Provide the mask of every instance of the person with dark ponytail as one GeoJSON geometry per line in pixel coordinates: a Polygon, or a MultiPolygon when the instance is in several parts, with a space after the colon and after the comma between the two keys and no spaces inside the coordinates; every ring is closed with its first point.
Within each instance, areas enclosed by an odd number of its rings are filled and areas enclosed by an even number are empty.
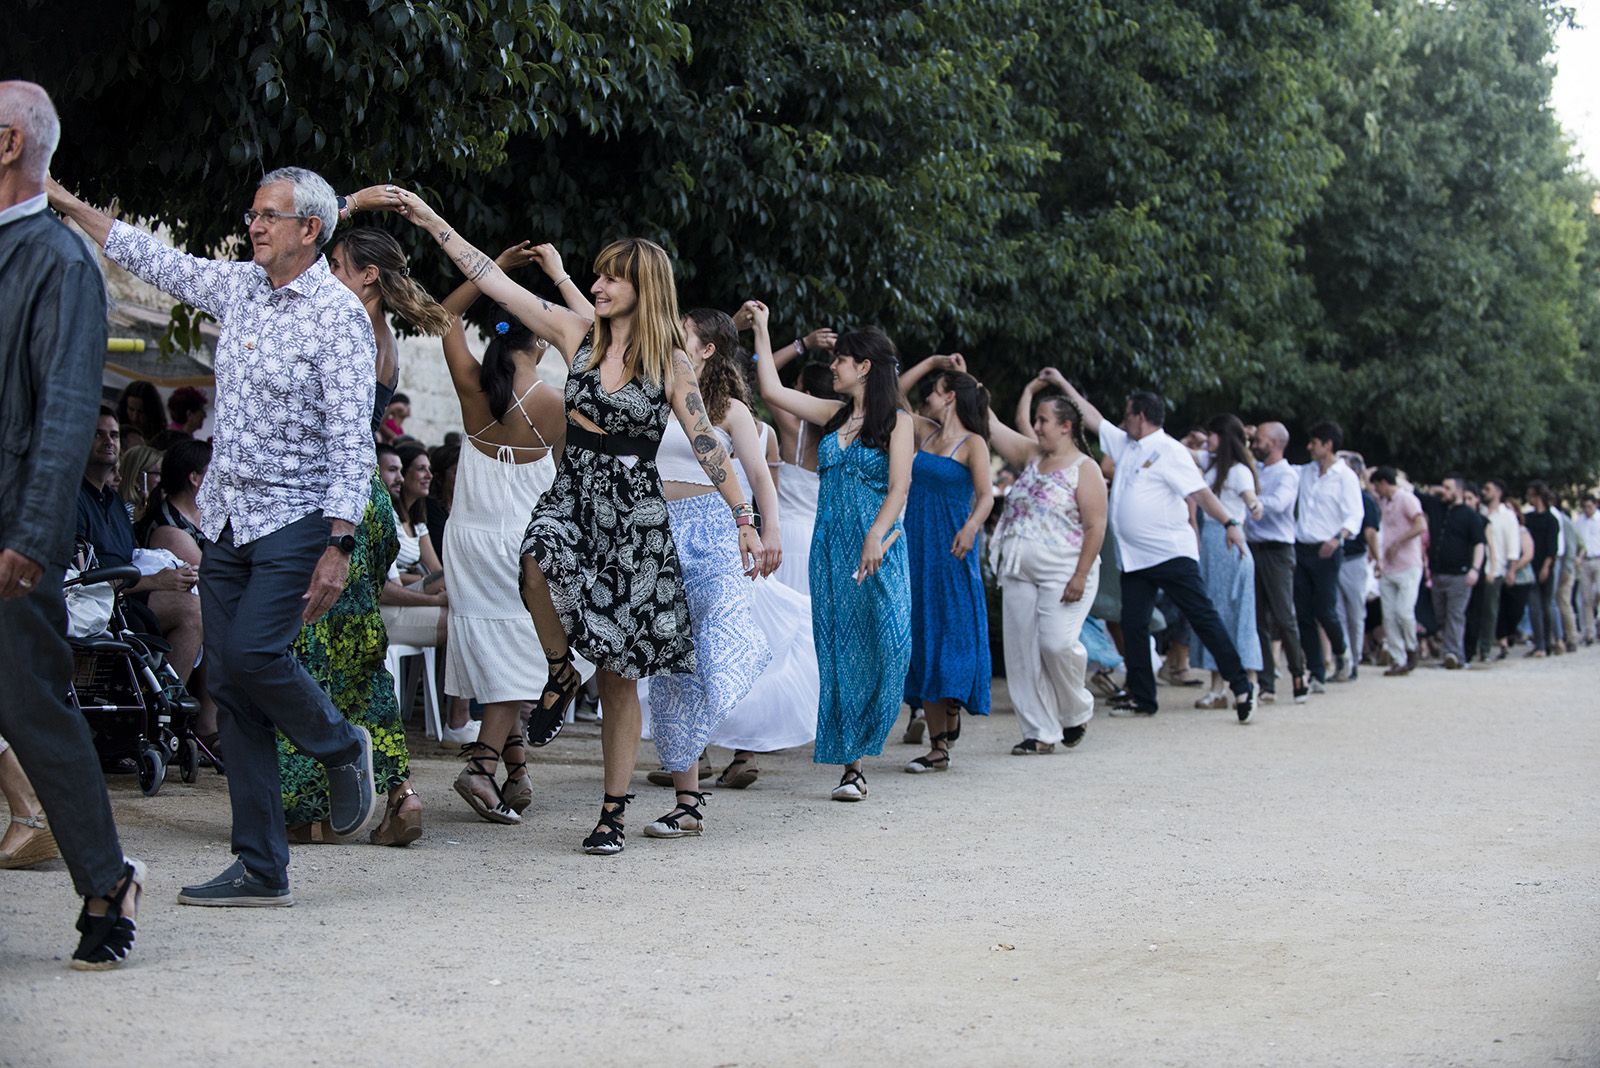
{"type": "MultiPolygon", "coordinates": [[[[481,295],[477,285],[466,281],[442,302],[453,320],[442,347],[467,433],[459,458],[443,559],[451,594],[445,688],[448,693],[478,701],[484,709],[477,739],[461,748],[467,763],[455,780],[454,789],[482,819],[495,824],[516,824],[534,799],[522,725],[540,695],[549,666],[520,593],[521,545],[529,515],[556,475],[552,451],[566,432],[562,393],[541,379],[540,363],[551,350],[548,342],[511,315],[496,322],[481,362],[470,351],[461,317],[481,295]],[[495,776],[504,764],[503,785],[495,776]]],[[[592,308],[569,277],[555,248],[523,241],[503,251],[495,262],[507,272],[538,262],[577,314],[592,318],[592,308]]]]}
{"type": "MultiPolygon", "coordinates": [[[[1236,647],[1241,663],[1254,679],[1263,666],[1256,616],[1254,558],[1247,552],[1241,554],[1228,546],[1223,525],[1197,511],[1196,520],[1200,527],[1200,571],[1207,593],[1236,647]]],[[[1259,495],[1260,484],[1241,419],[1228,413],[1213,417],[1206,425],[1207,447],[1196,459],[1211,488],[1231,518],[1242,524],[1247,516],[1259,521],[1265,513],[1259,495]]],[[[1211,671],[1210,688],[1194,705],[1202,709],[1226,709],[1232,702],[1216,660],[1203,642],[1191,641],[1194,668],[1211,671]]]]}
{"type": "Polygon", "coordinates": [[[989,714],[991,676],[987,607],[978,552],[973,550],[993,505],[989,446],[989,396],[958,355],[932,355],[908,370],[899,381],[902,403],[910,409],[909,392],[931,372],[933,381],[914,425],[918,438],[905,517],[911,591],[912,653],[904,693],[906,703],[921,708],[932,732],[929,752],[910,761],[904,769],[911,774],[949,769],[950,748],[960,735],[962,709],[979,716],[989,714]]]}
{"type": "Polygon", "coordinates": [[[1087,453],[1081,412],[1069,398],[1059,395],[1044,396],[1034,411],[1034,397],[1052,383],[1043,373],[1026,385],[1016,409],[1017,430],[1007,426],[991,413],[993,447],[1005,462],[1021,472],[1008,494],[990,546],[990,562],[1000,582],[1003,606],[1003,647],[1008,688],[1023,738],[1011,751],[1013,755],[1051,754],[1058,743],[1070,748],[1082,742],[1095,702],[1085,683],[1087,653],[1079,637],[1099,586],[1100,554],[1107,524],[1107,487],[1099,465],[1087,453]]]}
{"type": "Polygon", "coordinates": [[[823,400],[782,385],[772,358],[767,307],[757,300],[746,303],[752,317],[761,395],[768,405],[824,427],[818,449],[819,499],[809,564],[813,627],[820,681],[815,763],[844,765],[843,777],[830,796],[837,801],[858,802],[868,795],[861,759],[879,753],[898,715],[911,654],[910,588],[907,554],[900,517],[907,498],[915,449],[912,416],[899,408],[898,355],[892,340],[877,328],[854,329],[839,336],[834,350],[832,386],[841,400],[823,400]]]}
{"type": "MultiPolygon", "coordinates": [[[[392,677],[385,666],[388,638],[379,605],[387,575],[399,549],[395,513],[383,480],[373,473],[369,501],[355,532],[345,589],[325,616],[301,629],[291,651],[352,725],[365,727],[371,735],[375,789],[387,802],[382,822],[369,835],[372,843],[403,847],[421,836],[421,802],[410,782],[404,727],[392,677]]],[[[394,238],[379,229],[359,228],[336,235],[326,249],[330,272],[362,301],[375,336],[377,397],[371,419],[375,429],[398,381],[398,345],[387,318],[392,312],[425,333],[439,334],[449,325],[443,309],[409,277],[408,261],[394,238]]],[[[279,768],[286,825],[291,843],[331,841],[327,781],[321,765],[280,734],[278,738],[279,768]]]]}

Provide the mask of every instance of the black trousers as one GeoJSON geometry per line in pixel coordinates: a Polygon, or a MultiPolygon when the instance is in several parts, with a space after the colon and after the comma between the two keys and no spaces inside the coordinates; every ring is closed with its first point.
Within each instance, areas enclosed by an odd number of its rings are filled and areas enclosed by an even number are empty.
{"type": "Polygon", "coordinates": [[[1158,590],[1163,591],[1175,602],[1194,632],[1215,660],[1221,673],[1236,695],[1249,692],[1249,679],[1225,627],[1206,593],[1197,562],[1187,557],[1176,557],[1149,568],[1122,573],[1122,623],[1127,663],[1127,688],[1141,708],[1153,711],[1158,707],[1155,678],[1149,651],[1149,626],[1158,590]]]}
{"type": "Polygon", "coordinates": [[[34,588],[21,597],[0,600],[0,670],[4,670],[8,694],[0,704],[0,734],[9,742],[38,796],[79,896],[105,896],[122,876],[124,859],[98,758],[85,717],[65,700],[74,660],[66,639],[67,621],[61,566],[47,565],[34,588]]]}
{"type": "Polygon", "coordinates": [[[1296,545],[1295,590],[1295,608],[1302,649],[1309,674],[1318,681],[1326,681],[1327,673],[1323,658],[1321,641],[1317,631],[1319,624],[1326,633],[1332,651],[1337,658],[1346,652],[1346,642],[1338,608],[1339,582],[1343,556],[1338,551],[1327,557],[1320,556],[1320,545],[1300,543],[1296,545]]]}

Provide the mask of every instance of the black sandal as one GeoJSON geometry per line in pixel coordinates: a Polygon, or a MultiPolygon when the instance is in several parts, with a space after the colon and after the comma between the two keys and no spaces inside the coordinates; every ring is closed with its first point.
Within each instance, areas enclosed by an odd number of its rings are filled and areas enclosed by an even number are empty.
{"type": "Polygon", "coordinates": [[[136,920],[124,913],[128,894],[133,893],[133,906],[136,915],[142,892],[146,869],[142,862],[125,859],[121,890],[108,897],[107,911],[98,917],[87,912],[87,899],[75,926],[82,938],[72,955],[70,965],[75,970],[108,970],[119,966],[127,960],[136,937],[136,920]]]}
{"type": "Polygon", "coordinates": [[[605,794],[600,816],[594,831],[582,842],[582,849],[586,854],[606,856],[619,854],[626,847],[623,820],[627,804],[636,796],[631,794],[617,796],[605,794]]]}
{"type": "Polygon", "coordinates": [[[520,814],[508,806],[494,773],[485,767],[483,754],[487,753],[498,760],[501,754],[483,742],[473,742],[462,746],[462,755],[467,758],[467,764],[458,775],[454,783],[454,789],[484,821],[502,824],[516,824],[521,822],[520,814]],[[496,803],[492,808],[470,787],[474,778],[486,779],[496,798],[496,803]]]}
{"type": "Polygon", "coordinates": [[[1016,745],[1011,750],[1011,755],[1038,755],[1054,753],[1054,744],[1037,740],[1038,739],[1029,738],[1016,745]]]}
{"type": "Polygon", "coordinates": [[[582,687],[582,679],[572,661],[571,648],[564,654],[549,660],[549,671],[539,704],[534,707],[529,719],[527,731],[528,744],[534,747],[546,746],[558,736],[563,728],[566,709],[576,698],[582,687]]]}
{"type": "Polygon", "coordinates": [[[759,770],[750,760],[736,756],[722,772],[715,782],[718,787],[736,789],[745,789],[757,781],[759,770]]]}
{"type": "Polygon", "coordinates": [[[501,791],[501,798],[505,805],[520,816],[532,804],[533,792],[531,776],[525,773],[527,761],[510,761],[509,755],[513,749],[525,750],[525,741],[520,735],[512,735],[505,740],[501,765],[506,774],[505,781],[501,791]]]}
{"type": "Polygon", "coordinates": [[[855,802],[862,800],[867,796],[867,786],[865,777],[860,770],[847,768],[838,785],[831,793],[831,799],[836,801],[855,802]]]}
{"type": "Polygon", "coordinates": [[[947,732],[933,735],[930,739],[930,745],[934,752],[930,755],[920,756],[908,762],[904,769],[907,773],[918,774],[936,771],[940,772],[949,770],[950,764],[949,743],[955,739],[955,735],[947,732]]]}
{"type": "Polygon", "coordinates": [[[646,836],[654,838],[676,838],[690,836],[699,836],[703,833],[704,821],[700,806],[706,803],[707,794],[694,791],[680,790],[675,793],[677,798],[688,796],[696,801],[692,804],[686,804],[679,800],[672,811],[645,827],[643,832],[646,836]],[[683,827],[681,822],[685,817],[695,820],[696,826],[692,828],[683,827]]]}

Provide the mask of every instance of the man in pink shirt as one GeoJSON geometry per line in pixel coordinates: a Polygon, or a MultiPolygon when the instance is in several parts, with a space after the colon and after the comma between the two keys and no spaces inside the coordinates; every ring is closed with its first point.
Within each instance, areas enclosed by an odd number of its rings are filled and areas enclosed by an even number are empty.
{"type": "Polygon", "coordinates": [[[1380,518],[1379,532],[1380,552],[1378,566],[1386,649],[1392,664],[1385,672],[1386,676],[1406,675],[1416,667],[1418,659],[1415,608],[1423,572],[1422,534],[1427,530],[1427,523],[1415,493],[1399,485],[1397,472],[1391,466],[1381,466],[1371,476],[1371,485],[1379,500],[1380,518]]]}

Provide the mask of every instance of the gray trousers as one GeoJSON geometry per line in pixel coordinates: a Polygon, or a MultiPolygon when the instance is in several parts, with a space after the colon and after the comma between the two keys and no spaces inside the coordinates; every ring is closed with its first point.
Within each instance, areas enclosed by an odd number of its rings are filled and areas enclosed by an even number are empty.
{"type": "Polygon", "coordinates": [[[1359,664],[1364,650],[1366,614],[1367,569],[1365,565],[1366,557],[1362,555],[1354,557],[1345,557],[1340,570],[1339,598],[1340,612],[1350,657],[1351,669],[1355,671],[1359,664]]]}
{"type": "Polygon", "coordinates": [[[219,709],[219,730],[226,760],[233,821],[232,848],[249,871],[273,887],[287,886],[288,851],[278,761],[277,734],[280,730],[298,749],[328,766],[350,763],[360,754],[360,735],[336,710],[326,694],[289,652],[302,626],[303,599],[330,532],[330,523],[317,511],[281,529],[242,546],[234,545],[231,526],[225,528],[217,541],[204,543],[199,585],[204,621],[208,684],[219,709]]]}
{"type": "Polygon", "coordinates": [[[1443,575],[1435,574],[1432,579],[1432,600],[1441,638],[1443,655],[1454,655],[1460,662],[1465,663],[1464,637],[1466,613],[1471,591],[1465,575],[1443,575]]]}
{"type": "Polygon", "coordinates": [[[1257,628],[1261,646],[1263,669],[1258,675],[1262,691],[1275,691],[1275,660],[1272,648],[1274,640],[1282,642],[1289,672],[1294,677],[1305,676],[1305,663],[1299,636],[1294,600],[1295,549],[1287,543],[1256,542],[1249,545],[1254,562],[1257,628]]]}
{"type": "Polygon", "coordinates": [[[0,732],[12,746],[44,809],[78,894],[84,897],[106,896],[122,876],[124,859],[99,762],[85,718],[66,701],[73,659],[65,637],[67,626],[61,566],[46,566],[34,589],[21,598],[0,599],[0,669],[4,670],[9,693],[0,702],[0,732]]]}

